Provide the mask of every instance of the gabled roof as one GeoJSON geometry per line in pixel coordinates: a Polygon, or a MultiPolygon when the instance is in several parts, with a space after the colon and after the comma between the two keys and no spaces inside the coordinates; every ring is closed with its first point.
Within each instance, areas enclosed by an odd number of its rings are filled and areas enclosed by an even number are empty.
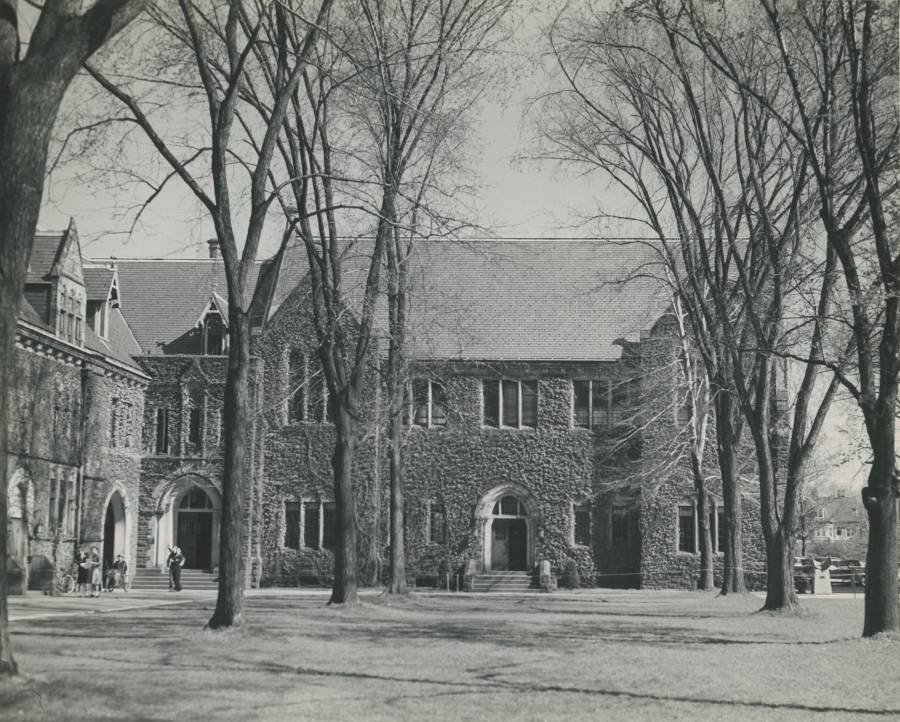
{"type": "Polygon", "coordinates": [[[107,265],[97,266],[85,265],[83,268],[83,273],[87,296],[87,301],[103,301],[107,300],[111,288],[116,277],[115,269],[107,265]]]}
{"type": "MultiPolygon", "coordinates": [[[[163,346],[179,338],[192,329],[213,295],[225,296],[227,291],[223,261],[219,258],[188,260],[133,259],[117,259],[119,288],[123,298],[122,311],[143,354],[160,354],[163,346]]],[[[257,263],[250,277],[251,289],[255,286],[259,267],[257,263]]]]}
{"type": "Polygon", "coordinates": [[[69,231],[68,227],[64,232],[40,232],[35,234],[28,267],[26,279],[26,283],[38,283],[48,281],[50,277],[60,249],[69,231]]]}
{"type": "MultiPolygon", "coordinates": [[[[526,241],[420,242],[410,265],[412,278],[409,336],[410,354],[417,359],[500,360],[614,360],[621,357],[621,340],[638,341],[642,332],[650,329],[668,307],[668,297],[661,282],[656,251],[645,242],[536,240],[526,241]]],[[[271,289],[265,289],[270,297],[268,318],[307,274],[305,253],[297,244],[288,248],[271,289]]],[[[351,248],[343,262],[345,293],[351,306],[359,307],[368,266],[364,248],[355,254],[351,248]]],[[[377,318],[376,326],[387,329],[386,318],[377,318]]],[[[383,301],[378,314],[385,314],[383,301]]]]}

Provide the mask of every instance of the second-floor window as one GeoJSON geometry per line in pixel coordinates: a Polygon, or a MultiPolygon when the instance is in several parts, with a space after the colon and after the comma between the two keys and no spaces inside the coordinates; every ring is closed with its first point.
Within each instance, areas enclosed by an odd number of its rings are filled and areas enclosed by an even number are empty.
{"type": "Polygon", "coordinates": [[[109,422],[110,420],[109,431],[110,446],[114,448],[131,448],[134,444],[134,422],[133,405],[129,402],[117,397],[111,399],[109,422]]]}
{"type": "Polygon", "coordinates": [[[289,386],[288,419],[291,422],[305,421],[307,417],[307,362],[304,354],[295,349],[291,351],[288,364],[288,382],[289,386]]]}
{"type": "Polygon", "coordinates": [[[162,455],[169,453],[169,409],[161,407],[156,409],[156,428],[155,453],[162,455]]]}
{"type": "Polygon", "coordinates": [[[507,380],[484,380],[482,385],[483,393],[483,422],[485,426],[522,428],[535,427],[537,423],[538,380],[507,380]]]}
{"type": "Polygon", "coordinates": [[[591,546],[591,508],[590,503],[583,503],[574,505],[573,510],[574,542],[576,545],[591,546]]]}
{"type": "Polygon", "coordinates": [[[446,394],[443,386],[438,382],[420,379],[416,379],[411,382],[411,406],[409,417],[413,425],[424,427],[445,427],[447,422],[446,413],[446,394]]]}

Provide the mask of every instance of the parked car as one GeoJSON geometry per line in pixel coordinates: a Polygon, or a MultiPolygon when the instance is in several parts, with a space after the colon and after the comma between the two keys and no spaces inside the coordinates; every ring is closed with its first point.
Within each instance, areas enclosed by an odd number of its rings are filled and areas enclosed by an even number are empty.
{"type": "Polygon", "coordinates": [[[813,592],[815,572],[819,564],[816,560],[811,557],[794,557],[793,562],[793,575],[796,592],[801,594],[813,592]]]}
{"type": "Polygon", "coordinates": [[[832,584],[851,584],[851,582],[861,586],[865,586],[865,565],[858,560],[851,559],[849,560],[832,560],[832,564],[829,568],[832,584]]]}

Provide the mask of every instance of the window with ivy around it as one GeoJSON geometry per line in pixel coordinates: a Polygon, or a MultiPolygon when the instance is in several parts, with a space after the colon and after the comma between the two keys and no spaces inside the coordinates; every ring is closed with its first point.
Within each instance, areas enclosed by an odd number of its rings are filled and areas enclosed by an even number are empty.
{"type": "Polygon", "coordinates": [[[427,537],[428,543],[437,544],[446,544],[446,516],[443,504],[430,501],[428,511],[428,523],[427,537]]]}
{"type": "Polygon", "coordinates": [[[284,539],[283,547],[300,550],[300,529],[301,519],[300,510],[301,506],[299,501],[284,501],[284,518],[285,522],[284,539]]]}
{"type": "Polygon", "coordinates": [[[443,386],[439,382],[423,379],[414,379],[411,383],[411,391],[410,395],[411,407],[406,419],[411,419],[412,425],[427,428],[446,426],[447,421],[446,412],[446,393],[443,386]]]}
{"type": "Polygon", "coordinates": [[[483,403],[483,422],[484,426],[519,428],[534,428],[537,424],[538,386],[537,380],[486,380],[482,381],[483,403]]]}
{"type": "Polygon", "coordinates": [[[573,506],[574,523],[574,541],[576,545],[587,546],[591,546],[591,504],[584,502],[573,506]]]}

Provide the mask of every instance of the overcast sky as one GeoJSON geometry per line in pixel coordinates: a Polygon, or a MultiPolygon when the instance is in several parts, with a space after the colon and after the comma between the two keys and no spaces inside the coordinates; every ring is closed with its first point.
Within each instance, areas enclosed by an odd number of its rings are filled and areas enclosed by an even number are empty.
{"type": "MultiPolygon", "coordinates": [[[[595,212],[599,202],[607,207],[619,205],[621,192],[609,192],[603,179],[570,175],[548,164],[516,159],[529,153],[529,125],[525,115],[529,102],[551,83],[547,67],[542,67],[540,52],[543,47],[541,28],[547,22],[532,14],[520,28],[515,45],[524,53],[534,53],[522,59],[521,71],[510,74],[516,80],[506,88],[503,99],[486,98],[477,121],[472,124],[475,134],[471,141],[477,160],[473,164],[482,191],[473,221],[489,228],[493,235],[504,237],[574,237],[605,235],[632,235],[640,229],[583,223],[582,219],[595,212]]],[[[207,252],[204,240],[212,235],[211,224],[185,187],[175,182],[158,198],[129,237],[130,220],[121,210],[141,201],[139,196],[130,197],[86,187],[73,168],[49,182],[39,226],[46,230],[64,227],[70,216],[75,217],[86,256],[202,256],[207,252]]],[[[270,217],[266,235],[272,240],[281,228],[274,217],[270,217]]],[[[68,102],[79,102],[76,89],[68,102]]],[[[540,14],[550,17],[553,7],[540,14]]]]}

